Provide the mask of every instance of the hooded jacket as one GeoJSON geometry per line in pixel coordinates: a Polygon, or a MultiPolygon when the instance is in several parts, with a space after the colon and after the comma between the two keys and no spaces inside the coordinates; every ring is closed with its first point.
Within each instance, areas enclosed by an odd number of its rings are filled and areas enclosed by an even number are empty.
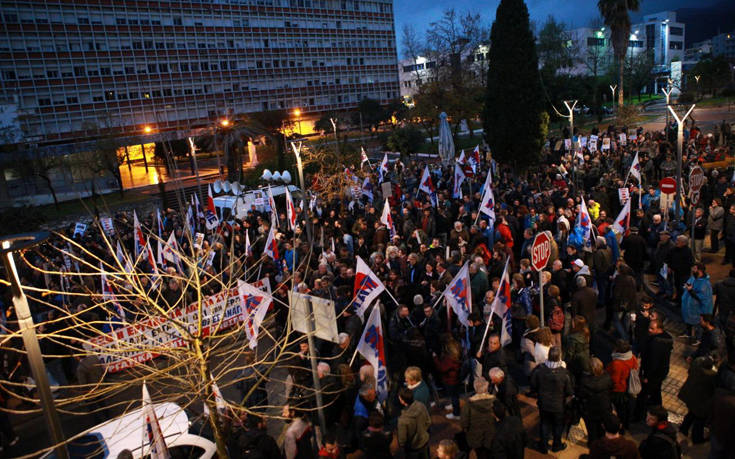
{"type": "Polygon", "coordinates": [[[397,438],[399,446],[405,449],[414,450],[419,450],[428,444],[429,438],[428,430],[431,424],[430,416],[424,405],[420,401],[415,401],[410,405],[405,407],[398,420],[397,431],[397,438]]]}
{"type": "Polygon", "coordinates": [[[691,276],[686,283],[693,285],[691,291],[685,288],[683,293],[681,306],[682,316],[685,323],[692,325],[699,324],[700,314],[712,314],[713,308],[712,287],[709,280],[709,274],[702,277],[691,276]]]}
{"type": "Polygon", "coordinates": [[[482,447],[486,448],[490,448],[495,433],[496,421],[493,412],[493,403],[496,397],[486,393],[473,395],[462,407],[460,419],[461,426],[466,435],[468,446],[473,449],[482,447]]]}

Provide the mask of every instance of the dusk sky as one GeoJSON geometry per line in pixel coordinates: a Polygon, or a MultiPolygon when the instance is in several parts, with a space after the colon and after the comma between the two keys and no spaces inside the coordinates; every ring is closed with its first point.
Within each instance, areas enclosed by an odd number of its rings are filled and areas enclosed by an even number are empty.
{"type": "MultiPolygon", "coordinates": [[[[396,21],[396,36],[399,58],[403,59],[401,37],[404,24],[412,24],[419,34],[423,34],[431,22],[440,18],[443,11],[448,8],[454,8],[459,12],[471,11],[480,13],[482,19],[489,27],[494,19],[495,13],[500,0],[487,0],[483,1],[471,0],[394,0],[394,9],[396,21]]],[[[587,26],[592,18],[599,17],[596,0],[526,0],[532,20],[541,25],[549,15],[553,15],[558,20],[574,27],[587,26]]],[[[642,0],[640,12],[637,16],[683,7],[693,7],[710,5],[715,3],[719,0],[699,0],[695,2],[684,0],[642,0]]]]}

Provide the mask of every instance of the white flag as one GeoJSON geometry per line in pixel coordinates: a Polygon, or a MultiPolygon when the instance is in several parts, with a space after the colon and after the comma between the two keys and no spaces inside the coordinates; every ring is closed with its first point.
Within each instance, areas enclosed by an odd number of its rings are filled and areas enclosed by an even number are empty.
{"type": "Polygon", "coordinates": [[[630,216],[631,206],[631,199],[627,199],[621,211],[615,220],[612,227],[616,234],[624,235],[629,227],[630,216]]]}
{"type": "Polygon", "coordinates": [[[506,262],[502,277],[492,306],[492,312],[502,319],[502,329],[500,338],[502,347],[512,342],[511,297],[511,288],[508,270],[509,257],[506,262]]]}
{"type": "Polygon", "coordinates": [[[449,305],[453,309],[461,323],[466,326],[470,326],[468,318],[472,308],[472,297],[468,267],[470,262],[467,262],[448,285],[443,293],[443,295],[449,305]]]}
{"type": "Polygon", "coordinates": [[[492,228],[496,219],[494,207],[495,207],[494,195],[491,184],[486,182],[486,185],[479,209],[481,213],[483,213],[488,216],[490,220],[489,227],[492,228]]]}
{"type": "Polygon", "coordinates": [[[361,257],[357,256],[357,261],[355,274],[354,293],[354,300],[353,307],[361,319],[364,319],[364,314],[370,304],[385,290],[385,286],[378,277],[362,259],[361,257]]]}
{"type": "Polygon", "coordinates": [[[238,279],[238,291],[241,301],[244,327],[249,343],[251,350],[257,347],[259,328],[264,319],[266,313],[272,302],[272,297],[263,291],[238,279]]]}
{"type": "Polygon", "coordinates": [[[362,335],[357,346],[357,351],[372,365],[377,386],[376,390],[380,401],[387,399],[388,391],[387,369],[385,356],[384,337],[380,315],[380,308],[374,307],[367,321],[362,335]]]}
{"type": "Polygon", "coordinates": [[[464,172],[459,164],[455,164],[454,179],[453,198],[462,199],[462,191],[461,186],[466,177],[464,172]]]}
{"type": "Polygon", "coordinates": [[[395,227],[392,220],[391,211],[388,199],[386,198],[381,217],[380,222],[386,225],[389,231],[391,239],[396,235],[395,227]]]}
{"type": "Polygon", "coordinates": [[[296,223],[297,219],[296,211],[290,192],[286,185],[285,190],[287,213],[287,218],[290,231],[294,231],[296,227],[296,223]]]}
{"type": "Polygon", "coordinates": [[[142,413],[144,417],[144,427],[143,434],[144,442],[147,441],[150,447],[150,459],[169,459],[170,457],[158,419],[145,382],[144,381],[142,390],[143,398],[143,405],[142,413]]]}
{"type": "Polygon", "coordinates": [[[629,174],[635,177],[640,185],[641,183],[641,174],[640,170],[639,157],[637,151],[636,154],[631,165],[630,169],[629,174]]]}

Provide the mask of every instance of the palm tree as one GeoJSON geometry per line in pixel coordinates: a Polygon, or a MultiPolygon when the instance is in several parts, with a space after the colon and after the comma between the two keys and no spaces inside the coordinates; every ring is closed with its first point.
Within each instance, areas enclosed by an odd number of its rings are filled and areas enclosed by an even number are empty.
{"type": "MultiPolygon", "coordinates": [[[[243,151],[247,148],[248,140],[254,139],[268,134],[268,132],[261,128],[253,125],[252,121],[242,116],[237,116],[233,119],[228,121],[226,124],[220,123],[214,126],[215,132],[216,142],[223,147],[224,155],[224,159],[227,170],[227,181],[239,181],[242,176],[242,157],[243,151]]],[[[217,145],[212,145],[215,149],[217,145]]]]}
{"type": "Polygon", "coordinates": [[[624,63],[628,46],[631,27],[630,17],[628,11],[638,11],[640,2],[639,0],[598,0],[598,8],[604,20],[604,22],[611,30],[611,40],[613,47],[615,59],[618,65],[618,106],[622,107],[624,99],[623,88],[624,63]]]}

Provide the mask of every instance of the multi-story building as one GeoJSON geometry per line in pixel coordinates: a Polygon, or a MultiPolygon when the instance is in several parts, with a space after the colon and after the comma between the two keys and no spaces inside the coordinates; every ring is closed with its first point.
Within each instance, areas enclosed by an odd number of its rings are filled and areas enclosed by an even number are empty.
{"type": "MultiPolygon", "coordinates": [[[[669,11],[643,16],[643,22],[631,26],[627,55],[634,56],[645,51],[651,53],[656,67],[654,73],[659,74],[671,72],[669,68],[672,61],[683,61],[685,51],[685,24],[676,22],[676,12],[669,11]]],[[[602,74],[613,61],[613,48],[610,39],[610,29],[604,26],[597,28],[588,27],[569,30],[569,45],[574,47],[573,53],[577,58],[573,67],[563,70],[572,74],[602,74]]]]}
{"type": "Polygon", "coordinates": [[[301,118],[316,118],[321,112],[353,110],[364,97],[386,102],[399,96],[392,0],[199,0],[123,1],[73,0],[54,2],[39,0],[2,0],[0,46],[0,112],[18,114],[12,121],[5,115],[3,130],[17,132],[23,140],[46,154],[69,154],[88,150],[99,133],[114,132],[120,143],[140,143],[140,136],[151,132],[159,138],[182,138],[198,128],[211,126],[226,113],[241,113],[300,108],[301,118]]]}
{"type": "Polygon", "coordinates": [[[686,28],[684,23],[677,22],[677,16],[675,11],[666,11],[658,13],[643,16],[643,23],[634,25],[633,28],[641,29],[645,38],[645,48],[648,50],[653,50],[654,58],[654,63],[658,66],[660,70],[668,69],[672,61],[683,61],[685,52],[685,32],[686,28]]]}
{"type": "MultiPolygon", "coordinates": [[[[598,28],[586,27],[574,29],[567,32],[568,36],[567,45],[572,48],[573,66],[559,71],[574,75],[601,75],[605,73],[610,65],[614,63],[613,49],[610,37],[610,31],[608,27],[603,26],[598,28]]],[[[629,39],[627,56],[635,56],[644,51],[644,41],[639,28],[633,26],[629,39]]]]}
{"type": "MultiPolygon", "coordinates": [[[[405,103],[412,104],[412,98],[418,91],[421,84],[431,81],[436,77],[436,73],[441,71],[442,67],[448,64],[449,60],[449,56],[436,55],[430,56],[419,56],[415,59],[406,59],[398,61],[398,68],[400,84],[400,94],[405,103]]],[[[466,64],[467,68],[484,81],[484,76],[487,71],[487,56],[489,49],[487,45],[481,45],[463,51],[461,58],[466,64]]]]}
{"type": "Polygon", "coordinates": [[[711,55],[712,51],[712,39],[708,39],[700,42],[693,43],[685,49],[684,63],[689,65],[693,65],[704,57],[711,55]]]}
{"type": "Polygon", "coordinates": [[[712,44],[711,49],[713,56],[723,56],[732,63],[735,63],[735,31],[728,33],[719,34],[711,39],[712,44]]]}

